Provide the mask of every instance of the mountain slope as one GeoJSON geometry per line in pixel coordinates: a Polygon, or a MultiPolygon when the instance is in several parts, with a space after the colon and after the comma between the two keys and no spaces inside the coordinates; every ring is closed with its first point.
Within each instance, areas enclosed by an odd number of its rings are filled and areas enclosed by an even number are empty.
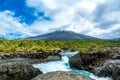
{"type": "Polygon", "coordinates": [[[110,39],[113,40],[120,40],[120,38],[112,38],[114,39],[110,39]]]}
{"type": "Polygon", "coordinates": [[[32,37],[25,38],[25,39],[34,40],[94,40],[99,39],[94,37],[93,37],[80,34],[70,31],[56,31],[54,32],[42,35],[40,35],[32,37]]]}

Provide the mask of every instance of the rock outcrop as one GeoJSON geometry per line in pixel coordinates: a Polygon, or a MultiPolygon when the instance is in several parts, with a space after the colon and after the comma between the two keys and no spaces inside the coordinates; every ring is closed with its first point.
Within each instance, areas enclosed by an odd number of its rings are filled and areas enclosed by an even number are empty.
{"type": "Polygon", "coordinates": [[[24,64],[17,63],[13,64],[4,64],[0,65],[0,80],[30,80],[36,76],[42,73],[43,72],[38,71],[40,70],[31,66],[33,65],[28,64],[24,64]]]}
{"type": "Polygon", "coordinates": [[[21,58],[12,58],[14,59],[10,59],[0,60],[0,66],[6,64],[14,64],[18,63],[23,64],[35,64],[43,62],[42,61],[38,59],[33,59],[21,58]]]}
{"type": "Polygon", "coordinates": [[[118,47],[111,47],[113,48],[108,47],[107,46],[106,51],[103,52],[105,53],[95,53],[91,54],[79,53],[70,58],[69,63],[70,61],[70,66],[75,68],[89,71],[95,73],[97,76],[102,77],[109,77],[113,79],[114,80],[120,80],[120,48],[118,47]]]}
{"type": "Polygon", "coordinates": [[[110,77],[114,80],[120,80],[120,60],[109,60],[111,61],[107,61],[103,66],[96,68],[93,70],[96,75],[100,77],[110,77]]]}
{"type": "Polygon", "coordinates": [[[60,71],[56,72],[52,72],[45,74],[38,75],[38,76],[31,80],[94,80],[89,78],[90,77],[83,76],[79,74],[72,72],[67,72],[60,71]]]}
{"type": "Polygon", "coordinates": [[[44,60],[48,61],[52,61],[50,60],[54,61],[59,60],[61,59],[61,55],[59,53],[62,51],[60,50],[45,50],[47,51],[41,50],[37,50],[29,52],[22,51],[7,53],[0,53],[0,59],[5,59],[18,58],[23,58],[36,59],[43,60],[46,61],[44,60]],[[52,60],[51,58],[52,56],[52,60]],[[50,56],[51,56],[51,57],[50,58],[50,56]],[[55,57],[55,58],[54,59],[54,57],[55,57]]]}
{"type": "Polygon", "coordinates": [[[70,66],[78,69],[86,70],[90,71],[94,69],[96,67],[103,65],[104,62],[112,58],[114,54],[102,53],[97,53],[89,54],[85,53],[87,54],[83,53],[79,53],[75,55],[69,59],[70,66]]]}

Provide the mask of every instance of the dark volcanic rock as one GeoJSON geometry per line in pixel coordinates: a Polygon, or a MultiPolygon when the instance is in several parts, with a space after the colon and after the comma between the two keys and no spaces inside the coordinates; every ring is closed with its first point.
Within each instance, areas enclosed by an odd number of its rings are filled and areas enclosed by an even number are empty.
{"type": "Polygon", "coordinates": [[[69,63],[70,61],[70,66],[75,68],[80,69],[86,70],[94,73],[100,77],[110,77],[114,80],[120,80],[120,48],[118,47],[109,47],[105,48],[105,49],[104,53],[91,53],[93,54],[85,53],[79,53],[70,58],[69,63]]]}
{"type": "Polygon", "coordinates": [[[25,64],[21,64],[18,63],[14,64],[8,64],[0,65],[0,80],[29,80],[33,78],[39,74],[43,73],[38,70],[40,69],[34,68],[31,66],[33,65],[25,64]]]}
{"type": "Polygon", "coordinates": [[[14,59],[10,59],[0,60],[0,65],[9,64],[14,64],[18,63],[25,64],[32,64],[41,63],[42,61],[38,59],[33,59],[21,58],[12,58],[14,59]]]}
{"type": "Polygon", "coordinates": [[[70,66],[78,69],[82,69],[90,71],[94,69],[96,67],[100,66],[107,60],[111,59],[113,55],[114,54],[104,53],[95,53],[91,54],[87,53],[89,54],[85,53],[87,54],[83,53],[79,53],[70,58],[69,63],[70,61],[70,66]]]}
{"type": "Polygon", "coordinates": [[[59,60],[61,59],[61,55],[59,53],[62,51],[60,50],[45,50],[47,51],[41,50],[36,50],[29,52],[21,51],[17,52],[5,53],[0,53],[0,59],[5,59],[18,58],[23,58],[36,59],[41,59],[41,60],[45,59],[44,62],[45,60],[49,61],[49,58],[51,60],[49,57],[50,56],[54,57],[55,56],[54,60],[53,58],[52,60],[54,61],[59,60]],[[57,56],[58,57],[56,57],[56,56],[57,56]]]}
{"type": "Polygon", "coordinates": [[[0,58],[0,80],[30,80],[39,74],[43,73],[39,71],[40,70],[35,68],[30,64],[34,64],[43,62],[54,61],[59,60],[61,59],[60,50],[48,50],[44,51],[42,50],[36,51],[37,50],[30,52],[19,51],[21,52],[4,53],[1,53],[0,56],[1,60],[0,58]]]}
{"type": "Polygon", "coordinates": [[[98,76],[103,77],[110,77],[114,80],[120,80],[120,60],[111,60],[109,61],[108,61],[102,66],[94,69],[94,73],[98,76]]]}
{"type": "Polygon", "coordinates": [[[38,76],[31,80],[94,80],[92,79],[91,79],[88,77],[83,76],[79,74],[72,72],[67,72],[59,71],[57,72],[53,72],[45,74],[38,75],[38,76]]]}

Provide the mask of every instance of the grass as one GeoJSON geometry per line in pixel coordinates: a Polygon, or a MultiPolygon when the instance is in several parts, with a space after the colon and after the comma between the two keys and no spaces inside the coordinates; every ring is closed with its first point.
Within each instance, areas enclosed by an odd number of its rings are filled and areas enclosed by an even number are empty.
{"type": "Polygon", "coordinates": [[[102,52],[105,47],[120,47],[120,41],[100,40],[89,40],[73,41],[54,41],[38,40],[6,40],[0,39],[0,52],[8,52],[23,51],[28,51],[39,50],[43,49],[41,50],[55,50],[65,48],[78,50],[85,53],[101,52],[102,52]]]}

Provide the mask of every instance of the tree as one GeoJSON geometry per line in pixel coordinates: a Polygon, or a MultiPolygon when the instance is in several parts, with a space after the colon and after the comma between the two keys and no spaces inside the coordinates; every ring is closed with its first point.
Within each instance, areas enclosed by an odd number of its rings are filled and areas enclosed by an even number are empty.
{"type": "Polygon", "coordinates": [[[0,38],[0,43],[1,43],[7,39],[3,37],[3,36],[1,37],[0,38]]]}

